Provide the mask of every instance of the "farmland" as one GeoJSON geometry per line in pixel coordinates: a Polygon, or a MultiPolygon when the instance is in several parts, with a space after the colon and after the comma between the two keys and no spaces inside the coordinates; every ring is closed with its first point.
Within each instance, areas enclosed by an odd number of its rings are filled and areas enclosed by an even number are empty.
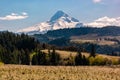
{"type": "Polygon", "coordinates": [[[113,45],[117,44],[117,42],[104,40],[99,41],[95,40],[81,40],[77,39],[75,40],[71,40],[72,43],[92,43],[100,45],[113,45]]]}
{"type": "Polygon", "coordinates": [[[120,40],[120,36],[99,36],[96,34],[89,34],[85,35],[77,36],[72,36],[71,38],[71,42],[74,43],[92,43],[100,45],[109,45],[110,46],[119,44],[117,43],[119,42],[108,40],[105,39],[117,39],[119,41],[120,40]]]}
{"type": "Polygon", "coordinates": [[[18,65],[1,65],[0,68],[0,80],[120,80],[120,66],[34,66],[18,65]]]}

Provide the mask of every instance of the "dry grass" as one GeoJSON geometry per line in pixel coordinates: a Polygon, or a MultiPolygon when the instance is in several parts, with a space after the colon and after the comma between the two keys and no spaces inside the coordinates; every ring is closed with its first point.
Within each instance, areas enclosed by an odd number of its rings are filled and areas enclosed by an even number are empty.
{"type": "Polygon", "coordinates": [[[117,66],[113,67],[111,67],[103,66],[105,67],[99,66],[100,67],[96,66],[33,66],[17,65],[2,65],[4,66],[0,66],[0,80],[120,80],[120,66],[116,67],[117,66]]]}
{"type": "Polygon", "coordinates": [[[76,43],[87,43],[85,42],[94,43],[100,45],[109,45],[109,46],[113,45],[118,44],[117,42],[113,41],[104,40],[106,38],[112,39],[117,38],[115,39],[120,40],[120,36],[99,36],[96,34],[88,34],[86,35],[76,36],[72,36],[71,38],[71,42],[76,43]],[[98,39],[102,39],[102,40],[98,40],[98,39]]]}
{"type": "Polygon", "coordinates": [[[71,40],[72,43],[87,43],[87,42],[96,44],[101,45],[109,45],[109,46],[117,44],[117,42],[104,40],[99,41],[95,40],[88,40],[82,39],[84,40],[78,39],[74,39],[76,40],[71,40]]]}
{"type": "MultiPolygon", "coordinates": [[[[73,57],[76,56],[77,52],[66,51],[60,50],[56,50],[57,53],[60,54],[61,57],[64,58],[68,58],[71,54],[73,57]]],[[[82,52],[82,55],[89,56],[89,54],[85,52],[82,52]]],[[[48,50],[42,50],[43,52],[48,53],[48,50]]]]}
{"type": "MultiPolygon", "coordinates": [[[[70,53],[73,57],[76,56],[77,52],[66,51],[56,50],[56,52],[60,54],[62,58],[68,58],[70,55],[70,53]]],[[[107,58],[111,60],[116,60],[120,59],[120,57],[115,56],[111,56],[102,54],[97,54],[97,56],[102,56],[103,58],[107,58]]],[[[87,58],[89,55],[89,53],[83,52],[82,51],[82,55],[85,55],[87,58]]],[[[48,53],[48,50],[42,50],[43,52],[48,53]]]]}

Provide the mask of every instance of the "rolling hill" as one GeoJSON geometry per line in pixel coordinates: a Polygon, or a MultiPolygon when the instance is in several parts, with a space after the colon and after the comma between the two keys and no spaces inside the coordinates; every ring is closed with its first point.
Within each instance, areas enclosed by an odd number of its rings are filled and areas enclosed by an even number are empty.
{"type": "Polygon", "coordinates": [[[82,46],[88,50],[89,51],[90,51],[89,48],[90,50],[90,45],[87,44],[94,44],[92,43],[96,44],[96,49],[97,53],[108,54],[106,53],[111,54],[114,52],[118,54],[120,54],[120,27],[114,26],[105,26],[107,27],[99,28],[84,27],[78,28],[62,29],[50,31],[46,32],[48,33],[42,34],[36,34],[32,36],[34,37],[40,41],[40,42],[44,42],[50,44],[58,46],[70,46],[74,44],[82,44],[82,46]]]}

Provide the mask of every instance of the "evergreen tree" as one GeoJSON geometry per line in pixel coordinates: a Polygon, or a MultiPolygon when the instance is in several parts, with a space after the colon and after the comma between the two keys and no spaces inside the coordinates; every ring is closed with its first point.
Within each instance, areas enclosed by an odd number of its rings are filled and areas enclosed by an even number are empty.
{"type": "Polygon", "coordinates": [[[60,55],[59,54],[55,52],[55,48],[53,48],[53,51],[49,54],[50,60],[50,64],[53,65],[58,65],[60,60],[60,55]]]}
{"type": "Polygon", "coordinates": [[[96,55],[95,49],[95,45],[93,43],[91,46],[91,50],[90,57],[95,57],[96,55]]]}
{"type": "Polygon", "coordinates": [[[46,57],[46,53],[40,51],[34,55],[32,59],[32,64],[35,65],[47,65],[48,64],[47,61],[46,57]]]}
{"type": "Polygon", "coordinates": [[[25,52],[22,48],[20,56],[21,64],[25,64],[25,58],[26,60],[25,53],[25,52]]]}
{"type": "Polygon", "coordinates": [[[44,49],[46,49],[46,44],[44,42],[42,45],[43,50],[44,49]]]}
{"type": "Polygon", "coordinates": [[[79,51],[76,56],[75,59],[75,64],[78,65],[82,65],[83,63],[82,59],[82,55],[80,51],[79,51]]]}
{"type": "Polygon", "coordinates": [[[32,65],[38,65],[38,62],[37,55],[33,55],[32,60],[32,65]]]}
{"type": "Polygon", "coordinates": [[[26,49],[25,54],[25,63],[26,65],[30,65],[30,53],[28,49],[26,49]]]}
{"type": "Polygon", "coordinates": [[[38,65],[45,65],[46,64],[46,60],[45,53],[44,53],[40,51],[39,51],[38,55],[37,53],[38,65]]]}
{"type": "Polygon", "coordinates": [[[3,48],[0,44],[0,62],[3,62],[3,48]]]}
{"type": "Polygon", "coordinates": [[[83,60],[82,58],[83,64],[84,65],[89,65],[89,61],[85,56],[84,54],[83,56],[83,60]]]}
{"type": "Polygon", "coordinates": [[[19,55],[19,51],[17,49],[13,49],[15,50],[11,53],[11,62],[9,63],[14,64],[18,64],[19,62],[19,57],[18,57],[19,55]]]}

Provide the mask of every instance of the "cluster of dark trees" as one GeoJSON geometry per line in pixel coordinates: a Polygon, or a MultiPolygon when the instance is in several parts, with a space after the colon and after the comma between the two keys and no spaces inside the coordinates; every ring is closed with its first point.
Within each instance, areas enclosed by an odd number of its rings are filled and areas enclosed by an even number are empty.
{"type": "Polygon", "coordinates": [[[60,63],[60,61],[61,59],[59,54],[55,52],[55,49],[51,50],[53,51],[49,50],[48,49],[48,53],[45,53],[39,50],[34,56],[33,54],[32,61],[31,60],[32,64],[33,65],[59,65],[60,63]]]}
{"type": "Polygon", "coordinates": [[[95,50],[95,46],[93,45],[91,45],[91,52],[89,56],[84,56],[86,55],[82,54],[81,53],[82,48],[79,48],[77,52],[77,55],[76,56],[72,56],[72,53],[70,53],[69,57],[65,58],[61,57],[59,53],[56,52],[55,48],[51,49],[53,50],[48,49],[48,53],[45,53],[40,50],[34,54],[31,61],[32,65],[48,65],[46,66],[51,65],[57,66],[56,65],[72,66],[76,66],[83,65],[81,66],[86,65],[115,65],[120,64],[120,60],[116,61],[101,57],[97,56],[96,55],[95,50]]]}
{"type": "Polygon", "coordinates": [[[39,44],[39,42],[34,39],[34,38],[24,34],[20,34],[22,35],[11,33],[13,32],[3,31],[5,32],[0,32],[0,61],[6,64],[29,64],[29,57],[30,53],[36,49],[39,44]]]}
{"type": "Polygon", "coordinates": [[[54,44],[61,47],[62,46],[68,46],[70,43],[70,39],[63,37],[59,38],[58,38],[48,42],[48,44],[52,44],[50,45],[54,44]]]}
{"type": "MultiPolygon", "coordinates": [[[[80,51],[78,53],[74,58],[71,53],[69,57],[64,59],[62,58],[61,58],[60,54],[56,52],[55,48],[51,49],[53,50],[48,49],[48,53],[45,53],[39,50],[34,56],[33,54],[33,57],[31,61],[32,63],[32,65],[73,65],[71,66],[76,65],[89,65],[89,61],[88,58],[87,58],[83,55],[82,55],[80,51]]],[[[92,53],[91,56],[93,56],[92,53]]]]}

